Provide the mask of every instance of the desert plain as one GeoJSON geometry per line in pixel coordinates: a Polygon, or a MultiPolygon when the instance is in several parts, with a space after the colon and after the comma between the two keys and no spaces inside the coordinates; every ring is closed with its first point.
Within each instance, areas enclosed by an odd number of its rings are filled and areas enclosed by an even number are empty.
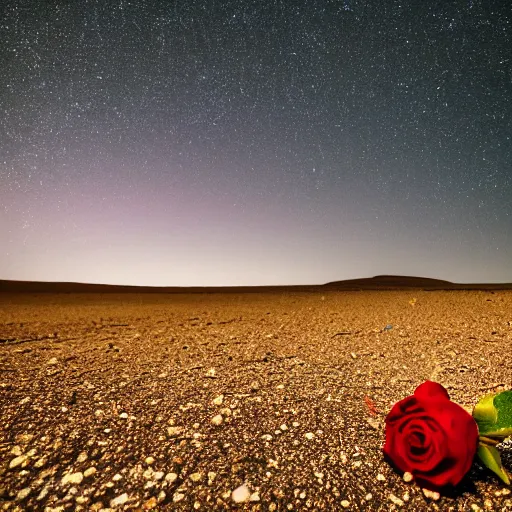
{"type": "MultiPolygon", "coordinates": [[[[483,394],[512,388],[512,290],[443,291],[397,290],[303,292],[275,289],[266,293],[175,293],[171,294],[101,293],[0,293],[0,511],[80,511],[140,510],[341,511],[436,510],[445,511],[512,510],[512,492],[491,473],[476,462],[461,484],[436,501],[426,498],[418,487],[406,482],[383,458],[384,419],[391,406],[429,378],[445,386],[453,400],[469,410],[483,394]]],[[[512,444],[504,443],[500,448],[504,465],[512,471],[512,444]]]]}

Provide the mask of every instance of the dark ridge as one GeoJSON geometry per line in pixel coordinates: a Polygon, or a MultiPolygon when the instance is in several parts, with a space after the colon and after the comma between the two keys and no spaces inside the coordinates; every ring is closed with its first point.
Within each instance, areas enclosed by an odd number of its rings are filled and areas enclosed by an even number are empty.
{"type": "Polygon", "coordinates": [[[405,276],[381,275],[373,277],[331,282],[321,285],[260,286],[204,287],[166,287],[134,286],[63,282],[51,282],[0,280],[0,292],[9,293],[113,293],[121,294],[126,293],[164,293],[168,294],[187,293],[261,293],[306,292],[353,291],[392,290],[410,290],[414,289],[427,291],[442,290],[480,290],[484,291],[507,290],[512,290],[512,283],[483,283],[469,284],[453,283],[448,281],[422,277],[405,276]]]}

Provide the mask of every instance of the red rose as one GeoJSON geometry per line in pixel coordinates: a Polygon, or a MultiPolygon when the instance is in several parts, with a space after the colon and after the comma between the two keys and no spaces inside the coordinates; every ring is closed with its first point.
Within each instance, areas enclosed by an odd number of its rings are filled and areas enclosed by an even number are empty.
{"type": "Polygon", "coordinates": [[[386,441],[383,449],[385,454],[400,471],[411,473],[420,486],[432,489],[438,489],[446,485],[457,485],[470,469],[478,444],[478,427],[473,417],[460,406],[450,401],[448,393],[444,387],[434,382],[426,381],[415,390],[414,394],[396,403],[386,418],[386,441]]]}

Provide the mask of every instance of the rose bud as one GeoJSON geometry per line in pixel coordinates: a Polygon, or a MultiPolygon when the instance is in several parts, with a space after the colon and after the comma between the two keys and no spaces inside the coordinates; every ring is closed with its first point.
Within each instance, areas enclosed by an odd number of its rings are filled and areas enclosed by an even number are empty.
{"type": "Polygon", "coordinates": [[[461,407],[450,400],[447,390],[438,383],[426,381],[415,390],[414,394],[396,403],[386,418],[384,454],[400,471],[411,473],[418,484],[423,487],[435,490],[448,485],[457,485],[469,470],[476,452],[478,443],[478,427],[472,416],[461,407]]]}

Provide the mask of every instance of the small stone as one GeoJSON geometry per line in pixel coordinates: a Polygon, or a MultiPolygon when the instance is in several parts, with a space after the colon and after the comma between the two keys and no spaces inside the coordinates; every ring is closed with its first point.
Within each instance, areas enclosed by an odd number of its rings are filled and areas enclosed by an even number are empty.
{"type": "Polygon", "coordinates": [[[197,472],[190,474],[189,478],[194,482],[198,482],[202,478],[202,474],[198,472],[197,472]]]}
{"type": "Polygon", "coordinates": [[[398,506],[403,506],[404,504],[403,500],[402,500],[399,498],[392,494],[389,495],[389,500],[393,503],[398,506]]]}
{"type": "Polygon", "coordinates": [[[175,473],[168,473],[165,477],[165,481],[167,481],[169,483],[173,483],[178,477],[179,476],[175,473]]]}
{"type": "Polygon", "coordinates": [[[167,428],[167,432],[170,437],[176,437],[180,435],[183,431],[184,430],[183,427],[179,426],[172,426],[167,428]]]}
{"type": "Polygon", "coordinates": [[[15,456],[21,456],[23,452],[22,451],[20,447],[21,446],[16,445],[11,449],[10,453],[15,456]]]}
{"type": "Polygon", "coordinates": [[[166,494],[165,491],[161,490],[158,495],[157,498],[158,503],[159,503],[163,502],[166,498],[166,494]]]}
{"type": "Polygon", "coordinates": [[[158,471],[153,474],[153,478],[156,482],[157,481],[161,480],[164,476],[164,472],[162,471],[158,471]]]}
{"type": "Polygon", "coordinates": [[[217,426],[222,424],[223,420],[222,414],[221,416],[220,414],[215,416],[211,419],[211,423],[214,425],[218,425],[217,426]]]}
{"type": "Polygon", "coordinates": [[[424,488],[423,491],[424,496],[431,499],[436,501],[440,499],[440,493],[438,492],[429,490],[424,488]]]}
{"type": "Polygon", "coordinates": [[[379,473],[376,478],[377,480],[382,482],[387,480],[386,479],[385,476],[379,473]]]}
{"type": "Polygon", "coordinates": [[[87,478],[93,475],[97,472],[97,469],[94,467],[89,467],[89,468],[85,470],[83,474],[85,478],[87,478]]]}
{"type": "Polygon", "coordinates": [[[241,503],[249,501],[251,494],[251,493],[246,484],[243,484],[237,488],[232,492],[231,496],[234,502],[237,503],[241,503]]]}
{"type": "Polygon", "coordinates": [[[22,464],[29,459],[28,458],[26,455],[21,455],[11,460],[10,465],[9,463],[9,468],[12,469],[22,464]]]}
{"type": "Polygon", "coordinates": [[[409,472],[405,472],[403,476],[403,478],[404,482],[408,483],[412,481],[413,479],[413,475],[409,472]]]}
{"type": "Polygon", "coordinates": [[[199,501],[195,501],[193,505],[193,507],[196,511],[197,510],[201,507],[201,503],[199,501]]]}
{"type": "Polygon", "coordinates": [[[52,357],[54,358],[49,359],[46,364],[48,366],[53,366],[58,364],[58,359],[56,357],[52,357]]]}
{"type": "Polygon", "coordinates": [[[115,482],[122,480],[123,476],[118,473],[114,475],[112,479],[115,482]]]}
{"type": "Polygon", "coordinates": [[[177,492],[178,493],[174,493],[173,498],[173,502],[176,503],[184,499],[185,495],[183,493],[177,492]]]}
{"type": "Polygon", "coordinates": [[[409,492],[408,492],[404,493],[404,494],[402,498],[404,502],[408,502],[410,498],[410,496],[409,492]]]}
{"type": "Polygon", "coordinates": [[[265,434],[261,436],[262,439],[266,441],[271,441],[273,439],[272,435],[268,434],[265,434]]]}
{"type": "Polygon", "coordinates": [[[123,494],[115,498],[110,501],[110,507],[113,508],[124,505],[128,500],[128,495],[127,493],[123,493],[123,494]]]}
{"type": "Polygon", "coordinates": [[[250,496],[249,501],[253,502],[257,502],[260,501],[260,497],[258,492],[253,492],[250,496]]]}
{"type": "Polygon", "coordinates": [[[79,472],[75,472],[77,473],[69,473],[65,475],[64,476],[61,481],[62,486],[63,485],[72,484],[80,484],[82,481],[84,477],[83,473],[79,472]]]}
{"type": "Polygon", "coordinates": [[[220,395],[213,399],[213,404],[218,406],[222,405],[224,397],[224,395],[220,394],[222,395],[220,395]]]}
{"type": "Polygon", "coordinates": [[[305,434],[305,436],[308,440],[312,440],[314,437],[314,433],[310,432],[309,432],[305,434]]]}
{"type": "Polygon", "coordinates": [[[31,493],[32,489],[31,490],[30,486],[19,491],[16,496],[16,501],[21,501],[25,499],[31,493]]]}
{"type": "Polygon", "coordinates": [[[282,431],[286,431],[288,428],[286,424],[282,424],[280,427],[280,428],[282,431]]]}
{"type": "Polygon", "coordinates": [[[76,459],[77,463],[81,463],[86,461],[88,459],[88,455],[87,452],[81,452],[76,459]]]}
{"type": "Polygon", "coordinates": [[[143,509],[146,510],[150,510],[154,509],[157,505],[157,499],[154,497],[152,497],[143,504],[143,509]]]}
{"type": "Polygon", "coordinates": [[[154,457],[150,456],[148,456],[147,458],[146,456],[145,463],[148,465],[152,465],[155,461],[154,457]]]}
{"type": "Polygon", "coordinates": [[[215,472],[208,472],[208,484],[211,485],[215,479],[217,475],[215,472]]]}
{"type": "Polygon", "coordinates": [[[214,368],[211,368],[206,372],[205,376],[209,378],[215,378],[216,376],[216,372],[214,368]]]}
{"type": "Polygon", "coordinates": [[[121,414],[120,412],[119,418],[123,419],[127,419],[129,417],[127,413],[126,412],[122,412],[121,414]]]}
{"type": "Polygon", "coordinates": [[[373,499],[373,495],[370,493],[369,493],[365,496],[365,500],[367,501],[371,501],[373,499]]]}
{"type": "Polygon", "coordinates": [[[342,500],[341,502],[341,506],[344,508],[348,508],[350,506],[350,502],[347,500],[342,500]]]}

